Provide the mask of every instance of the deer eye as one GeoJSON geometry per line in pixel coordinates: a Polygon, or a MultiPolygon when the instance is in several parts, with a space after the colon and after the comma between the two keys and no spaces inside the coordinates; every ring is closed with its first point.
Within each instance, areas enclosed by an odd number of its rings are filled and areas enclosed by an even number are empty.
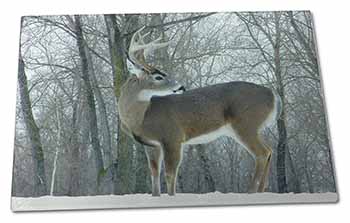
{"type": "Polygon", "coordinates": [[[158,81],[165,79],[161,76],[157,76],[156,75],[155,80],[159,80],[158,81]]]}

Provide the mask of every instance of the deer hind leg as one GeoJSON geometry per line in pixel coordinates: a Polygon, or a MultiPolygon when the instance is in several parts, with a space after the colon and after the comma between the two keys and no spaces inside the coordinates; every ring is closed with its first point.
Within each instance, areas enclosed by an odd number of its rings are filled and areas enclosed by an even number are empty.
{"type": "Polygon", "coordinates": [[[268,180],[270,168],[272,155],[272,150],[266,143],[262,142],[262,143],[268,151],[270,151],[265,168],[264,169],[262,180],[263,178],[263,180],[260,185],[258,189],[259,192],[264,192],[265,188],[268,186],[268,180]]]}
{"type": "Polygon", "coordinates": [[[148,161],[148,164],[151,171],[152,185],[152,196],[160,196],[160,178],[161,158],[161,149],[157,147],[148,147],[145,149],[148,161]]]}
{"type": "Polygon", "coordinates": [[[164,155],[165,175],[166,182],[168,195],[172,196],[175,195],[176,191],[176,181],[178,169],[179,165],[180,165],[182,153],[181,149],[181,145],[164,145],[163,150],[164,155]]]}
{"type": "Polygon", "coordinates": [[[264,192],[265,186],[265,181],[268,176],[269,169],[271,158],[272,150],[263,143],[259,137],[256,131],[247,131],[247,129],[243,129],[241,130],[235,130],[235,137],[250,153],[254,157],[255,163],[255,170],[253,178],[250,187],[248,191],[249,193],[264,192]]]}
{"type": "Polygon", "coordinates": [[[253,155],[255,159],[255,171],[253,179],[250,186],[249,191],[251,193],[260,192],[264,192],[265,186],[265,181],[268,175],[269,168],[271,157],[272,150],[264,145],[257,136],[256,139],[251,141],[252,142],[247,143],[247,148],[253,155]]]}

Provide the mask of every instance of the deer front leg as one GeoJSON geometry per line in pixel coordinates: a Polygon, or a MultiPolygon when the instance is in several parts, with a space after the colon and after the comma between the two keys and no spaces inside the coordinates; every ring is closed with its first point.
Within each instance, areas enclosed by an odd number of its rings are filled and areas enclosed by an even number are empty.
{"type": "Polygon", "coordinates": [[[161,153],[161,149],[157,147],[148,147],[145,149],[148,161],[148,164],[151,171],[152,187],[152,196],[160,196],[160,175],[161,153]]]}
{"type": "Polygon", "coordinates": [[[176,192],[176,181],[178,169],[179,165],[180,165],[182,153],[181,149],[181,145],[177,145],[164,145],[163,149],[164,157],[165,171],[165,175],[167,187],[167,191],[169,196],[174,196],[176,192]]]}

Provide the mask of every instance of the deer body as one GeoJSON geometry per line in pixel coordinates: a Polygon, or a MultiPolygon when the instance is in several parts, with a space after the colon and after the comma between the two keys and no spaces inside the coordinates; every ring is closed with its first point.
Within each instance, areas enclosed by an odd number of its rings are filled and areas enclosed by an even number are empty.
{"type": "MultiPolygon", "coordinates": [[[[180,140],[181,143],[192,144],[202,144],[216,139],[215,135],[219,136],[227,134],[227,127],[231,127],[235,131],[252,126],[254,131],[260,128],[273,109],[274,103],[274,96],[271,90],[260,86],[245,82],[231,82],[223,84],[219,84],[207,87],[187,91],[181,94],[177,94],[165,96],[156,96],[151,99],[145,111],[142,124],[142,137],[162,143],[163,140],[180,140]],[[169,136],[165,137],[164,130],[169,131],[169,136]],[[257,110],[261,115],[255,118],[257,110]],[[180,137],[176,139],[174,137],[180,137]]],[[[145,102],[139,102],[143,105],[145,102]]]]}
{"type": "MultiPolygon", "coordinates": [[[[183,88],[165,74],[155,70],[149,70],[137,76],[132,75],[121,88],[121,94],[118,106],[123,129],[136,140],[147,146],[146,152],[152,176],[152,195],[160,196],[160,185],[159,180],[161,161],[164,160],[168,195],[174,195],[176,191],[176,180],[178,168],[181,162],[183,144],[202,144],[212,141],[221,136],[232,137],[246,149],[248,150],[255,160],[255,172],[249,192],[263,192],[268,175],[272,149],[263,142],[259,136],[260,130],[278,118],[281,110],[280,97],[268,88],[247,82],[230,82],[191,90],[183,92],[183,88]]],[[[144,58],[134,58],[142,64],[144,58]]],[[[134,53],[130,49],[129,54],[134,53]]]]}

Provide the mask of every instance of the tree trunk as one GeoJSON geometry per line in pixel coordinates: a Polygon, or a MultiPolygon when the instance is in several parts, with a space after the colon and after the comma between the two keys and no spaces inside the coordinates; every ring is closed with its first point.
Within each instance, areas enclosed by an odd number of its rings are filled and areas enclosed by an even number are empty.
{"type": "MultiPolygon", "coordinates": [[[[286,157],[288,161],[290,169],[291,172],[293,177],[292,176],[293,182],[293,192],[296,193],[301,193],[301,187],[299,179],[295,166],[291,157],[290,151],[288,147],[286,149],[286,157]]],[[[290,185],[290,183],[287,184],[290,185]]],[[[291,181],[290,179],[289,181],[291,181]]]]}
{"type": "Polygon", "coordinates": [[[113,181],[112,183],[113,175],[113,159],[112,152],[111,137],[106,106],[100,89],[98,83],[96,76],[92,58],[91,54],[87,47],[87,42],[86,45],[85,50],[89,67],[90,75],[90,79],[93,91],[96,98],[97,106],[100,119],[101,123],[100,126],[102,138],[103,159],[104,163],[104,168],[106,172],[105,174],[100,174],[99,181],[98,183],[102,186],[103,184],[103,193],[107,193],[109,194],[113,192],[113,181]]]}
{"type": "Polygon", "coordinates": [[[285,167],[286,147],[287,133],[284,118],[285,120],[284,108],[281,115],[281,116],[277,121],[278,132],[279,138],[277,148],[277,174],[278,192],[281,193],[285,193],[287,192],[286,171],[285,167]]]}
{"type": "Polygon", "coordinates": [[[214,192],[215,190],[215,182],[212,176],[210,171],[209,160],[204,147],[203,145],[198,145],[196,146],[197,150],[197,153],[199,157],[200,163],[201,168],[204,174],[204,182],[205,182],[202,188],[202,192],[214,192]]]}
{"type": "MultiPolygon", "coordinates": [[[[109,44],[111,61],[112,66],[114,87],[114,92],[117,102],[120,95],[120,91],[121,87],[127,78],[126,56],[123,51],[124,44],[121,35],[120,31],[117,24],[115,15],[105,15],[105,20],[108,33],[109,44]]],[[[115,166],[116,170],[116,174],[114,178],[115,186],[115,194],[124,194],[132,192],[132,187],[131,176],[132,160],[133,142],[125,133],[121,131],[120,124],[120,120],[118,120],[118,130],[117,153],[117,157],[115,166]]]]}
{"type": "Polygon", "coordinates": [[[69,178],[69,183],[68,194],[71,196],[76,196],[80,195],[81,190],[80,185],[81,178],[80,173],[80,159],[81,161],[78,139],[78,123],[77,119],[78,113],[78,104],[80,100],[81,88],[79,84],[78,96],[77,97],[77,101],[75,101],[73,105],[72,125],[72,133],[69,141],[71,146],[70,145],[69,156],[70,161],[69,178]]]}
{"type": "MultiPolygon", "coordinates": [[[[154,55],[154,59],[156,60],[152,62],[157,66],[155,67],[159,67],[163,70],[168,73],[173,73],[172,66],[170,59],[170,57],[167,50],[168,46],[155,50],[154,55]]],[[[165,29],[162,16],[164,16],[164,14],[156,13],[157,14],[152,14],[152,17],[150,22],[150,26],[153,26],[158,25],[158,27],[155,31],[155,35],[153,39],[157,39],[160,35],[162,39],[162,42],[167,42],[166,38],[165,29]]]]}
{"type": "Polygon", "coordinates": [[[33,164],[33,170],[34,174],[33,181],[33,196],[42,196],[47,194],[47,184],[45,172],[45,167],[44,163],[45,159],[41,142],[40,133],[33,116],[31,103],[29,94],[28,89],[27,78],[25,72],[25,68],[24,62],[20,54],[19,56],[18,79],[18,83],[20,96],[20,100],[22,111],[27,133],[29,137],[31,148],[33,164]]]}
{"type": "Polygon", "coordinates": [[[136,166],[135,175],[136,173],[135,193],[150,193],[151,191],[151,183],[150,170],[149,170],[147,158],[145,154],[145,150],[143,146],[137,143],[136,148],[136,166]]]}
{"type": "Polygon", "coordinates": [[[285,120],[284,93],[284,89],[282,81],[281,72],[280,49],[281,42],[280,35],[280,13],[275,12],[275,23],[276,37],[274,47],[273,45],[274,51],[274,56],[275,74],[277,82],[277,91],[281,98],[283,106],[282,108],[281,115],[277,121],[278,133],[279,136],[277,150],[277,171],[278,193],[286,193],[287,191],[286,171],[285,166],[285,162],[287,143],[287,134],[285,120]]]}
{"type": "Polygon", "coordinates": [[[308,149],[305,149],[304,162],[304,170],[306,175],[306,179],[308,187],[309,193],[314,193],[314,189],[312,179],[311,172],[310,174],[311,168],[309,168],[308,163],[309,162],[308,159],[308,149]]]}
{"type": "MultiPolygon", "coordinates": [[[[55,153],[54,161],[53,165],[53,169],[51,175],[51,176],[50,195],[53,196],[56,182],[56,176],[57,170],[58,158],[60,151],[61,149],[62,151],[61,144],[61,134],[62,130],[61,125],[61,117],[60,117],[58,104],[56,104],[56,110],[57,128],[57,145],[55,153]]],[[[57,95],[56,96],[57,98],[57,95]]]]}
{"type": "MultiPolygon", "coordinates": [[[[96,113],[95,100],[89,76],[88,63],[87,56],[85,51],[85,47],[82,29],[80,21],[80,16],[76,15],[75,18],[75,30],[77,38],[77,43],[79,51],[81,62],[82,77],[85,87],[85,91],[87,98],[88,109],[89,119],[89,124],[91,140],[92,147],[94,151],[95,159],[95,165],[98,176],[104,168],[102,153],[100,149],[100,144],[98,136],[97,116],[96,113]]],[[[98,184],[96,184],[96,192],[99,193],[98,184]]]]}

